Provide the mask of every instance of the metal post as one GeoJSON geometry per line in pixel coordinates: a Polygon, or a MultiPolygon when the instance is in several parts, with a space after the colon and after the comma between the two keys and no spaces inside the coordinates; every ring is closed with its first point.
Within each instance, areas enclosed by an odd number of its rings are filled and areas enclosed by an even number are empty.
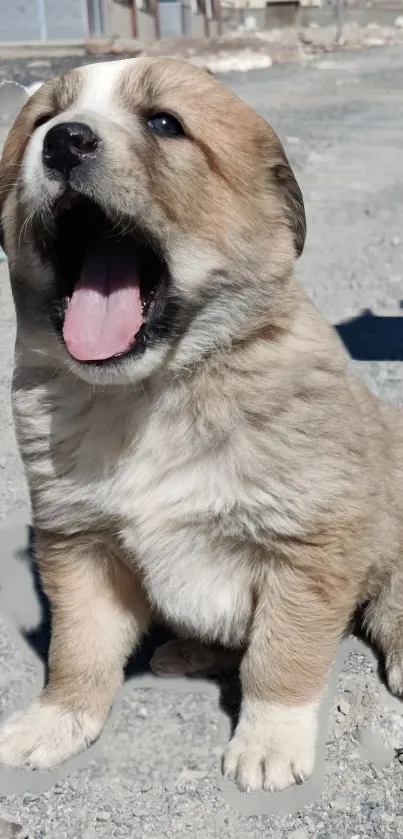
{"type": "Polygon", "coordinates": [[[219,36],[222,34],[222,23],[221,8],[221,4],[220,0],[213,0],[213,7],[214,19],[216,20],[217,24],[217,32],[219,36]]]}
{"type": "Polygon", "coordinates": [[[134,40],[138,37],[137,14],[136,0],[130,0],[130,4],[131,26],[131,33],[134,40]]]}
{"type": "Polygon", "coordinates": [[[40,26],[40,35],[41,41],[46,41],[48,36],[47,29],[46,15],[45,0],[38,0],[38,14],[40,26]]]}
{"type": "Polygon", "coordinates": [[[87,0],[87,16],[89,32],[90,36],[94,35],[99,36],[104,33],[104,15],[103,0],[87,0]]]}
{"type": "Polygon", "coordinates": [[[210,37],[209,36],[210,31],[208,15],[207,8],[207,4],[206,0],[201,0],[200,4],[202,12],[204,19],[204,33],[206,38],[210,37]]]}
{"type": "Polygon", "coordinates": [[[159,15],[158,0],[151,0],[152,9],[154,20],[154,25],[155,37],[157,40],[160,39],[160,26],[159,15]]]}
{"type": "Polygon", "coordinates": [[[344,42],[343,32],[344,26],[344,0],[335,0],[336,4],[336,38],[335,36],[336,43],[342,45],[344,42]]]}

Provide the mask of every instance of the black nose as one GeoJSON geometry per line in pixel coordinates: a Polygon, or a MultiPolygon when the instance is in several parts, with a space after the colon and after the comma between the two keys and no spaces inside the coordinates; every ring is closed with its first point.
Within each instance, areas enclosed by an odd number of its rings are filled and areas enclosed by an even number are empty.
{"type": "Polygon", "coordinates": [[[73,168],[77,166],[97,149],[98,139],[89,126],[83,123],[75,122],[64,122],[56,125],[49,130],[44,138],[42,156],[44,165],[49,168],[68,175],[73,168]]]}

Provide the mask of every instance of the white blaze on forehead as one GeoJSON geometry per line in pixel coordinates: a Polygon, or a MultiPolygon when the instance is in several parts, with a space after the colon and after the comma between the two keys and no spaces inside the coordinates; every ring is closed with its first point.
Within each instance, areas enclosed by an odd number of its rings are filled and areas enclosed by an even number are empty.
{"type": "Polygon", "coordinates": [[[125,59],[84,66],[80,70],[83,76],[83,83],[78,100],[75,106],[79,110],[101,113],[112,112],[119,109],[119,104],[116,93],[121,77],[130,64],[134,64],[139,59],[125,59]]]}

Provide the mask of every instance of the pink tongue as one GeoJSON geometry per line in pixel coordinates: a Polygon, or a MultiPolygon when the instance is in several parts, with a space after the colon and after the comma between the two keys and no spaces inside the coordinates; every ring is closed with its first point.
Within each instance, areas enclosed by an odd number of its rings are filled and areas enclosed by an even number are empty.
{"type": "Polygon", "coordinates": [[[130,347],[143,322],[139,285],[139,277],[136,269],[134,251],[126,242],[103,239],[99,239],[89,247],[80,276],[68,306],[63,327],[63,337],[70,354],[79,361],[92,361],[108,359],[126,352],[130,347]]]}

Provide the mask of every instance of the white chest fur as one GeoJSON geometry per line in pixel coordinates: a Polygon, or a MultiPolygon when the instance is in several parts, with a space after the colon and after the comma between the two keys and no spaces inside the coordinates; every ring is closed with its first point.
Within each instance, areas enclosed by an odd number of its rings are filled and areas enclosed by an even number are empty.
{"type": "Polygon", "coordinates": [[[130,400],[119,392],[95,397],[79,387],[74,389],[74,396],[61,395],[62,382],[54,381],[38,388],[15,393],[15,410],[19,438],[30,484],[36,520],[39,526],[72,532],[117,523],[128,556],[141,570],[150,599],[168,621],[206,639],[235,644],[241,642],[246,632],[251,611],[251,595],[248,583],[249,548],[224,533],[223,521],[229,517],[236,501],[236,486],[229,476],[225,453],[198,446],[195,442],[194,431],[183,419],[172,422],[172,412],[156,411],[142,390],[130,400]]]}

